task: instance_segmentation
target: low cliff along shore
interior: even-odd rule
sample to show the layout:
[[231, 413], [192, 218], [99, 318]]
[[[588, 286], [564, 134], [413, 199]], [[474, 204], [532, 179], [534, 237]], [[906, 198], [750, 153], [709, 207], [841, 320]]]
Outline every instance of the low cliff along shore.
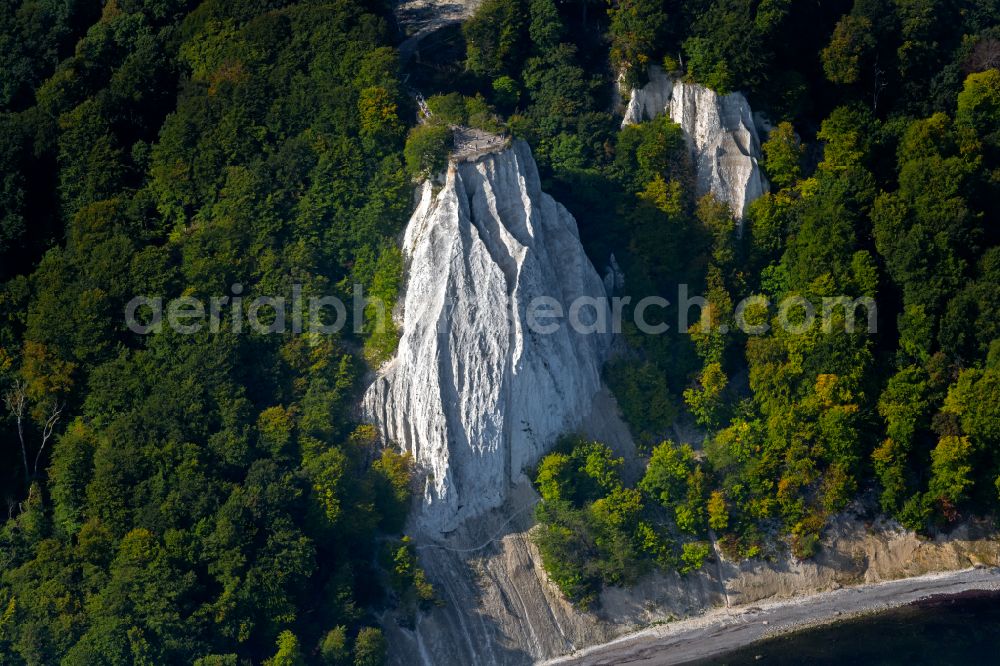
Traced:
[[723, 654], [740, 647], [784, 633], [836, 622], [917, 602], [942, 595], [953, 595], [971, 591], [1000, 591], [1000, 569], [993, 567], [943, 572], [879, 583], [848, 587], [812, 595], [742, 607], [717, 609], [702, 616], [653, 627], [577, 653], [545, 662], [549, 665], [601, 666], [619, 664], [666, 666], [672, 664], [682, 664]]
[[[539, 295], [553, 296], [565, 307], [576, 298], [604, 296], [606, 287], [580, 245], [576, 222], [564, 207], [542, 191], [534, 159], [526, 143], [517, 140], [470, 159], [452, 160], [442, 186], [427, 182], [403, 238], [407, 272], [401, 339], [396, 357], [383, 366], [364, 397], [363, 410], [386, 438], [414, 455], [422, 486], [408, 531], [441, 603], [413, 618], [382, 616], [392, 664], [463, 665], [525, 664], [560, 658], [570, 663], [671, 663], [705, 656], [756, 640], [772, 632], [911, 601], [926, 595], [995, 586], [999, 577], [995, 570], [969, 568], [1000, 566], [1000, 546], [988, 526], [969, 523], [938, 539], [923, 539], [891, 522], [867, 524], [852, 514], [843, 514], [826, 530], [819, 554], [811, 560], [716, 562], [688, 575], [659, 572], [647, 575], [630, 589], [605, 588], [592, 611], [573, 606], [547, 578], [531, 536], [538, 497], [526, 474], [562, 432], [577, 432], [606, 443], [629, 462], [639, 459], [615, 401], [601, 380], [601, 369], [614, 343], [609, 335], [582, 335], [566, 327], [553, 335], [536, 335], [525, 325], [527, 302]], [[705, 164], [715, 174], [704, 182], [739, 205], [757, 192], [756, 159], [738, 148], [758, 149], [748, 109], [734, 96], [728, 101], [711, 100], [706, 113], [730, 117], [725, 122], [688, 124], [701, 135], [692, 145], [730, 146], [727, 160]], [[660, 107], [647, 89], [644, 106]], [[745, 143], [730, 138], [747, 131]]]
[[810, 560], [724, 562], [687, 575], [660, 573], [648, 574], [630, 589], [606, 588], [595, 611], [583, 611], [567, 603], [545, 574], [531, 536], [533, 492], [527, 485], [516, 488], [509, 508], [497, 510], [442, 540], [421, 539], [420, 560], [437, 587], [443, 605], [420, 615], [412, 628], [401, 627], [387, 617], [386, 626], [393, 664], [525, 664], [543, 662], [574, 664], [671, 664], [709, 657], [779, 633], [845, 619], [851, 616], [895, 607], [936, 595], [1000, 588], [1000, 542], [983, 525], [965, 525], [946, 537], [927, 540], [891, 524], [869, 524], [845, 515], [832, 524], [816, 557]]

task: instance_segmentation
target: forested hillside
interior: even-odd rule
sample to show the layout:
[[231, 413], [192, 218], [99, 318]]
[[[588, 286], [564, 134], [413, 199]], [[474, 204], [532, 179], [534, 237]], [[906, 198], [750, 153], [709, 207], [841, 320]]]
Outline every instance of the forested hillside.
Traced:
[[339, 294], [358, 281], [391, 297], [400, 272], [393, 238], [407, 217], [411, 188], [403, 172], [401, 94], [391, 32], [382, 7], [358, 3], [130, 2], [105, 3], [4, 2], [0, 111], [3, 187], [0, 202], [0, 379], [8, 407], [1, 427], [5, 524], [0, 537], [0, 664], [234, 663], [276, 656], [274, 662], [380, 663], [384, 645], [371, 611], [394, 600], [414, 604], [412, 557], [405, 545], [375, 536], [398, 534], [408, 506], [408, 459], [379, 447], [372, 429], [354, 426], [350, 413], [364, 366], [362, 348], [377, 356], [379, 341], [350, 337], [236, 333], [227, 315], [218, 333], [136, 335], [125, 329], [124, 305], [132, 296], [290, 296], [295, 284], [305, 293]]
[[[134, 334], [122, 314], [134, 296], [244, 299], [332, 294], [348, 302], [357, 283], [393, 307], [403, 276], [398, 239], [411, 208], [414, 180], [442, 169], [453, 123], [510, 133], [530, 143], [547, 192], [573, 212], [592, 263], [602, 268], [613, 251], [625, 271], [625, 296], [676, 295], [679, 282], [711, 302], [689, 330], [653, 336], [627, 326], [625, 349], [604, 371], [643, 454], [644, 474], [632, 483], [606, 445], [568, 437], [532, 471], [540, 494], [538, 542], [549, 575], [574, 602], [591, 603], [604, 584], [629, 584], [654, 566], [692, 572], [718, 547], [730, 558], [812, 556], [830, 519], [850, 504], [927, 534], [997, 512], [1000, 492], [1000, 4], [991, 0], [696, 0], [569, 0], [486, 0], [463, 27], [446, 29], [416, 61], [400, 63], [395, 46], [404, 37], [384, 3], [196, 0], [8, 0], [0, 4], [0, 474], [5, 512], [0, 530], [0, 664], [381, 664], [387, 647], [378, 626], [387, 608], [405, 620], [435, 598], [402, 531], [410, 503], [411, 463], [355, 418], [364, 375], [395, 352], [396, 330], [370, 325], [332, 335], [234, 330], [231, 300], [216, 332]], [[711, 196], [695, 197], [693, 168], [683, 131], [665, 116], [621, 129], [615, 85], [641, 87], [650, 65], [721, 92], [739, 91], [775, 125], [762, 147], [770, 188], [741, 221]], [[793, 314], [791, 330], [767, 307], [749, 307], [745, 319], [768, 332], [748, 336], [734, 322], [734, 304], [754, 295], [774, 304], [789, 296], [871, 298], [877, 303], [877, 332], [867, 332], [863, 307], [852, 332], [839, 309], [830, 328]], [[668, 441], [676, 422], [705, 435], [691, 447]], [[410, 88], [419, 88], [434, 116], [419, 126]], [[677, 322], [676, 302], [661, 317]]]
[[[627, 584], [652, 565], [691, 571], [710, 555], [710, 534], [729, 557], [812, 556], [828, 520], [857, 498], [868, 515], [882, 512], [921, 532], [944, 529], [966, 518], [992, 515], [1000, 500], [1000, 421], [997, 244], [1000, 102], [1000, 8], [994, 2], [764, 2], [620, 0], [601, 13], [549, 0], [486, 0], [451, 47], [465, 62], [425, 67], [427, 83], [490, 102], [513, 132], [529, 138], [542, 164], [547, 188], [576, 215], [584, 242], [598, 266], [613, 251], [626, 271], [626, 295], [675, 297], [680, 282], [709, 299], [711, 310], [685, 335], [651, 336], [626, 328], [631, 351], [610, 364], [606, 374], [634, 434], [650, 456], [645, 477], [633, 488], [621, 476], [622, 463], [602, 444], [568, 440], [538, 467], [540, 545], [549, 573], [571, 598], [590, 602], [602, 584]], [[695, 200], [691, 166], [680, 128], [665, 117], [620, 129], [611, 109], [612, 81], [640, 88], [649, 64], [721, 92], [740, 90], [774, 125], [763, 146], [763, 163], [773, 191], [753, 203], [738, 235], [732, 213], [710, 197]], [[789, 297], [805, 298], [819, 310], [822, 298], [873, 299], [877, 332], [867, 331], [866, 307], [855, 308], [856, 327], [849, 331], [842, 305], [827, 325], [793, 308], [788, 326], [781, 326], [774, 305]], [[694, 449], [664, 441], [675, 421], [697, 424], [707, 435]], [[748, 336], [734, 324], [734, 306], [749, 297], [745, 321], [768, 331]], [[662, 320], [677, 323], [676, 302]]]

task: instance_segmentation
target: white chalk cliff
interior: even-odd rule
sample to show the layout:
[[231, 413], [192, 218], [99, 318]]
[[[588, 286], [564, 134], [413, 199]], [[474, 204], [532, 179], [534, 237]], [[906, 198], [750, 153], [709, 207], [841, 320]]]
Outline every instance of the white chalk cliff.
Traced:
[[[386, 365], [364, 395], [363, 410], [388, 439], [411, 453], [424, 479], [423, 503], [417, 525], [431, 533], [452, 531], [466, 520], [504, 504], [512, 483], [523, 479], [522, 468], [537, 461], [559, 435], [580, 425], [601, 387], [600, 372], [611, 342], [611, 334], [581, 332], [568, 325], [571, 305], [583, 297], [583, 307], [574, 312], [584, 324], [608, 316], [604, 284], [581, 247], [575, 220], [563, 206], [541, 191], [537, 168], [527, 144], [517, 140], [508, 149], [449, 166], [445, 184], [436, 195], [431, 182], [424, 183], [420, 201], [406, 228], [403, 250], [408, 264], [402, 335], [395, 358]], [[543, 333], [529, 323], [529, 309], [536, 298], [553, 298], [565, 315], [553, 332]], [[543, 327], [558, 321], [539, 317], [534, 320]]]
[[748, 204], [768, 190], [768, 184], [759, 166], [761, 155], [760, 141], [749, 104], [744, 96], [737, 92], [721, 95], [701, 85], [675, 80], [657, 66], [650, 66], [648, 83], [641, 88], [622, 93], [629, 96], [622, 126], [639, 123], [665, 113], [683, 129], [695, 162], [697, 177], [697, 194], [701, 196], [708, 192], [729, 205], [736, 217], [743, 218]]

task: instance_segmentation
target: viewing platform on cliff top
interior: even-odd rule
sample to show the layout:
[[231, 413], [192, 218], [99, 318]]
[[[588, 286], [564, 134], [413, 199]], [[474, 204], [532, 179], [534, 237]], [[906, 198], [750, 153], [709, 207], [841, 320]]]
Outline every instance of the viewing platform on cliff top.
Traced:
[[510, 136], [506, 134], [494, 134], [480, 129], [461, 126], [452, 126], [454, 141], [454, 146], [450, 154], [451, 159], [456, 162], [473, 161], [484, 155], [499, 152], [509, 147], [511, 140]]

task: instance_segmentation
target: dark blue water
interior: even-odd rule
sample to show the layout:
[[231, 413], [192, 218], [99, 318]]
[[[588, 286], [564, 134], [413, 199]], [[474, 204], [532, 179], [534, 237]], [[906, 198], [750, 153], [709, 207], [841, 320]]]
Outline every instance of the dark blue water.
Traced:
[[751, 664], [757, 666], [790, 665], [882, 665], [891, 666], [1000, 665], [1000, 594], [976, 593], [955, 597], [935, 598], [913, 605], [862, 618], [764, 641], [727, 655], [698, 663], [702, 666], [740, 665]]

